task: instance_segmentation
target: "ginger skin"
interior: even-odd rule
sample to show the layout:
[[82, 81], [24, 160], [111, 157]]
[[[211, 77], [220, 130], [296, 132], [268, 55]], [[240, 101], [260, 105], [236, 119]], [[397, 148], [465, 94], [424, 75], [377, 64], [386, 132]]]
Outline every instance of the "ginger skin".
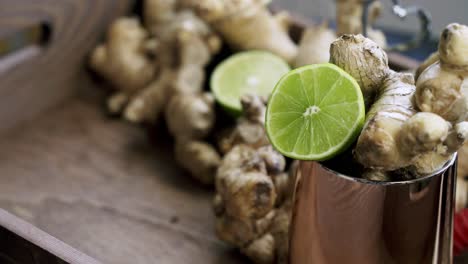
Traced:
[[[249, 257], [256, 263], [287, 263], [288, 241], [288, 235], [291, 209], [292, 189], [294, 177], [282, 171], [276, 174], [269, 174], [268, 171], [272, 172], [284, 167], [276, 164], [284, 164], [284, 158], [269, 146], [257, 150], [248, 146], [240, 144], [231, 149], [223, 158], [216, 176], [216, 194], [213, 205], [216, 217], [216, 230], [218, 237], [222, 240], [240, 248], [241, 252]], [[279, 176], [286, 177], [281, 185], [275, 186], [273, 178]], [[280, 156], [282, 161], [272, 163], [267, 160], [278, 160]], [[278, 201], [278, 192], [282, 195], [282, 201]], [[268, 157], [265, 153], [270, 153], [273, 157]]]
[[415, 73], [415, 80], [418, 80], [420, 74], [430, 66], [436, 62], [439, 61], [439, 56], [438, 52], [434, 52], [427, 58], [424, 61], [417, 69]]
[[215, 174], [221, 158], [213, 145], [203, 141], [211, 132], [215, 121], [214, 100], [211, 94], [202, 92], [205, 79], [205, 67], [221, 46], [221, 40], [211, 27], [190, 10], [180, 10], [181, 0], [145, 0], [143, 14], [146, 29], [142, 27], [136, 19], [124, 18], [117, 20], [109, 29], [107, 42], [97, 47], [91, 57], [91, 66], [115, 85], [118, 91], [108, 99], [109, 110], [114, 113], [123, 113], [124, 118], [135, 123], [145, 122], [152, 123], [157, 122], [164, 114], [170, 134], [175, 138], [175, 158], [182, 167], [190, 172], [193, 177], [205, 184], [213, 184]]
[[174, 136], [176, 140], [201, 139], [208, 135], [213, 127], [215, 120], [214, 103], [215, 105], [214, 97], [209, 93], [204, 93], [200, 94], [178, 94], [172, 97], [165, 112], [167, 125], [170, 133]]
[[175, 139], [175, 160], [194, 177], [202, 183], [208, 185], [213, 184], [217, 168], [220, 164], [221, 157], [213, 145], [207, 142], [201, 141], [211, 133], [215, 121], [214, 98], [210, 93], [192, 94], [184, 94], [180, 93], [173, 96], [167, 106], [165, 111], [166, 121], [169, 131]]
[[198, 180], [203, 184], [209, 185], [213, 184], [217, 169], [220, 164], [221, 158], [217, 151], [212, 145], [202, 141], [190, 140], [192, 141], [177, 141], [175, 148], [175, 158], [181, 167], [190, 172], [192, 176]]
[[144, 4], [143, 11], [143, 16], [146, 28], [148, 28], [151, 33], [159, 35], [158, 31], [163, 29], [165, 25], [166, 25], [172, 21], [176, 15], [177, 0], [145, 0], [143, 4]]
[[240, 1], [234, 0], [221, 1], [205, 0], [191, 0], [186, 4], [197, 11], [195, 12], [220, 33], [229, 45], [235, 49], [244, 50], [260, 49], [269, 51], [281, 57], [291, 63], [297, 55], [297, 47], [290, 38], [287, 31], [287, 24], [284, 14], [279, 14], [277, 18], [271, 14], [271, 12], [265, 6], [268, 1], [262, 0], [244, 0]]
[[[459, 157], [459, 175], [466, 176], [467, 172], [465, 161], [466, 144], [463, 145], [467, 136], [466, 133], [468, 106], [467, 98], [468, 92], [468, 27], [464, 25], [454, 23], [447, 26], [441, 34], [439, 45], [438, 52], [431, 55], [418, 69], [417, 73], [419, 73], [416, 85], [417, 89], [415, 97], [415, 102], [420, 110], [436, 113], [452, 123], [453, 131], [447, 141], [450, 144], [448, 152], [453, 152], [460, 148]], [[432, 155], [426, 159], [428, 164], [430, 159], [441, 162], [444, 160], [440, 155], [436, 156]], [[441, 149], [442, 154], [447, 151]]]
[[458, 24], [454, 23], [447, 26], [442, 33], [439, 45], [438, 56], [434, 55], [429, 58], [429, 62], [438, 58], [435, 62], [425, 69], [418, 77], [416, 87], [417, 85], [416, 101], [418, 108], [422, 111], [432, 112], [438, 114], [453, 123], [464, 121], [467, 117], [466, 115], [468, 107], [467, 99], [465, 95], [468, 91], [468, 26]]
[[148, 34], [136, 18], [132, 18], [122, 17], [113, 22], [108, 31], [105, 44], [98, 45], [91, 54], [90, 59], [90, 67], [108, 80], [121, 92], [118, 100], [114, 97], [114, 101], [112, 110], [118, 110], [119, 106], [126, 101], [125, 97], [130, 95], [142, 88], [151, 81], [154, 76], [156, 64], [150, 59], [149, 52], [146, 48], [146, 44], [149, 40]]
[[[129, 121], [136, 122], [156, 122], [161, 113], [165, 111], [167, 103], [174, 94], [181, 93], [200, 93], [205, 79], [205, 67], [211, 59], [213, 55], [219, 51], [220, 45], [220, 40], [205, 23], [191, 12], [186, 10], [185, 11], [175, 12], [175, 6], [172, 7], [174, 13], [167, 18], [151, 18], [150, 14], [159, 15], [157, 11], [147, 12], [146, 17], [147, 23], [153, 22], [151, 27], [160, 41], [156, 55], [161, 68], [159, 76], [151, 83], [134, 97], [125, 110], [124, 115]], [[159, 0], [147, 0], [149, 7], [155, 6], [157, 1], [161, 5], [176, 4], [175, 1]]]
[[222, 153], [227, 153], [236, 145], [241, 144], [245, 144], [258, 149], [259, 147], [269, 145], [269, 141], [264, 128], [264, 121], [266, 105], [266, 99], [249, 94], [247, 94], [241, 97], [241, 103], [245, 114], [237, 120], [237, 124], [233, 127], [224, 132], [218, 140], [218, 147]]
[[221, 165], [218, 169], [216, 180], [216, 188], [218, 192], [222, 197], [225, 204], [227, 214], [241, 218], [252, 218], [256, 219], [260, 218], [273, 209], [276, 196], [275, 188], [272, 179], [267, 175], [265, 163], [258, 155], [255, 149], [242, 145], [238, 145], [231, 150], [223, 159]]
[[98, 46], [93, 52], [90, 59], [90, 64], [93, 69], [111, 82], [118, 91], [108, 99], [108, 107], [111, 113], [122, 113], [127, 120], [137, 123], [145, 122], [150, 123], [157, 122], [164, 111], [171, 96], [177, 93], [201, 93], [205, 79], [205, 67], [211, 59], [221, 48], [221, 39], [211, 28], [211, 27], [190, 10], [179, 10], [179, 0], [145, 0], [143, 13], [146, 29], [141, 25], [136, 18], [121, 18], [112, 24], [108, 31], [106, 43]]
[[325, 52], [329, 49], [330, 45], [337, 37], [334, 31], [328, 28], [328, 23], [324, 23], [318, 26], [306, 28], [303, 34], [299, 43], [298, 53], [294, 62], [294, 66], [297, 67], [303, 66], [308, 64], [312, 64], [325, 63], [329, 61], [329, 52]]
[[[255, 263], [286, 263], [288, 248], [288, 233], [291, 209], [289, 205], [292, 199], [295, 171], [286, 172], [286, 160], [281, 154], [275, 151], [268, 141], [260, 145], [255, 141], [245, 140], [239, 136], [226, 150], [216, 174], [216, 194], [213, 201], [213, 207], [216, 217], [216, 233], [220, 239], [235, 246]], [[242, 97], [243, 115], [233, 130], [238, 137], [241, 128], [245, 128], [245, 123], [250, 123], [259, 128], [258, 132], [262, 138], [266, 136], [263, 126], [265, 111], [265, 100], [257, 96], [246, 95]]]
[[387, 172], [375, 169], [368, 169], [363, 172], [362, 178], [373, 181], [391, 181], [391, 178]]
[[[346, 34], [363, 34], [362, 29], [363, 0], [336, 0], [337, 35], [340, 36]], [[368, 19], [369, 25], [367, 29], [367, 36], [375, 42], [382, 48], [386, 48], [386, 39], [384, 34], [379, 30], [373, 29], [371, 26], [380, 15], [382, 7], [380, 1], [375, 1], [369, 6]]]
[[[421, 110], [436, 112], [450, 119], [452, 123], [466, 120], [466, 116], [463, 117], [463, 112], [466, 112], [466, 93], [468, 89], [467, 84], [468, 69], [467, 65], [468, 33], [466, 26], [457, 24], [449, 24], [441, 35], [438, 52], [431, 54], [418, 68], [416, 73], [418, 94], [416, 96], [416, 102]], [[468, 166], [465, 161], [468, 157], [468, 148], [466, 143], [459, 149], [458, 156], [458, 175], [462, 177], [468, 176]], [[463, 144], [462, 133], [462, 137], [458, 138], [454, 147], [456, 148], [458, 144]]]
[[[388, 66], [388, 57], [381, 47], [371, 40], [360, 35], [344, 35], [332, 43], [330, 47], [330, 62], [338, 66], [343, 69], [356, 79], [361, 89], [367, 105], [370, 105], [374, 99], [378, 90], [387, 76], [389, 75], [391, 71]], [[362, 73], [363, 69], [366, 69], [366, 74]], [[351, 55], [354, 59], [352, 60], [348, 59]]]
[[[331, 61], [351, 74], [359, 83], [368, 104], [373, 103], [366, 117], [366, 122], [357, 142], [354, 152], [355, 159], [366, 168], [384, 172], [410, 168], [415, 171], [417, 175], [424, 175], [436, 170], [445, 164], [445, 163], [464, 141], [466, 134], [466, 126], [462, 124], [454, 126], [438, 115], [431, 113], [417, 112], [413, 104], [416, 89], [412, 75], [408, 74], [396, 73], [388, 68], [387, 57], [384, 51], [370, 40], [358, 35], [344, 35], [333, 43], [331, 47]], [[380, 175], [376, 172], [370, 172], [369, 177]], [[374, 101], [372, 94], [377, 95]]]

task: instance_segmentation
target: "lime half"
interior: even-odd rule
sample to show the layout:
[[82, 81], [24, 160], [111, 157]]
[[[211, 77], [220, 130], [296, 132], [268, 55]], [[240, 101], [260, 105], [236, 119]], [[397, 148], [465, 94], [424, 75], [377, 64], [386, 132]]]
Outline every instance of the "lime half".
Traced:
[[268, 97], [278, 81], [282, 76], [290, 71], [289, 65], [281, 58], [271, 53], [263, 51], [247, 51], [234, 54], [225, 60], [216, 67], [211, 77], [210, 82], [211, 89], [218, 103], [229, 112], [237, 115], [241, 113], [241, 108], [240, 97], [246, 93], [250, 93]]
[[347, 149], [355, 140], [362, 128], [365, 117], [365, 107], [362, 93], [358, 84], [349, 74], [335, 65], [327, 63], [323, 64], [309, 65], [292, 70], [280, 80], [273, 91], [268, 104], [266, 115], [266, 131], [273, 146], [284, 155], [295, 159], [306, 160], [315, 160], [319, 161], [329, 159]]

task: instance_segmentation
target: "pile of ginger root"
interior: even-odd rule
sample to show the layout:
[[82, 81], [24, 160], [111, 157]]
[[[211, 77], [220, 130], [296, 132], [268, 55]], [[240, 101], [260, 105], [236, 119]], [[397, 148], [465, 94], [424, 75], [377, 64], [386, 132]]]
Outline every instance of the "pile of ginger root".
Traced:
[[[216, 233], [220, 239], [237, 248], [255, 263], [285, 263], [288, 250], [288, 235], [294, 179], [293, 169], [289, 170], [284, 157], [272, 149], [264, 129], [266, 98], [250, 95], [242, 96], [243, 114], [235, 120], [218, 111], [212, 94], [206, 89], [207, 67], [225, 46], [233, 51], [257, 49], [270, 51], [293, 64], [299, 56], [313, 62], [324, 62], [329, 59], [309, 47], [317, 42], [309, 37], [298, 46], [288, 35], [290, 19], [286, 13], [272, 14], [264, 0], [197, 1], [193, 0], [145, 0], [143, 6], [143, 17], [122, 17], [113, 22], [108, 29], [105, 42], [97, 46], [90, 56], [90, 67], [109, 82], [114, 90], [107, 101], [108, 111], [134, 123], [156, 124], [164, 121], [169, 133], [174, 140], [174, 157], [178, 164], [200, 183], [216, 187], [214, 210], [216, 217]], [[326, 33], [329, 44], [335, 36], [329, 34], [322, 25], [316, 29]]]
[[354, 149], [354, 159], [366, 169], [364, 177], [371, 180], [384, 181], [407, 179], [424, 176], [435, 172], [443, 167], [463, 145], [468, 135], [468, 124], [467, 120], [468, 106], [467, 99], [468, 85], [468, 26], [453, 23], [447, 26], [442, 32], [437, 56], [431, 56], [432, 63], [423, 63], [416, 77], [409, 73], [397, 73], [389, 68], [386, 53], [374, 42], [360, 35], [344, 35], [332, 44], [330, 50], [331, 56], [330, 61], [342, 68], [357, 80], [363, 93], [366, 103], [370, 108], [367, 114], [365, 124]]
[[[222, 143], [219, 147], [214, 145], [218, 119], [225, 117], [216, 111], [214, 96], [206, 90], [207, 76], [206, 68], [223, 47], [228, 46], [232, 51], [257, 49], [270, 51], [296, 66], [313, 63], [322, 63], [328, 61], [328, 46], [336, 37], [335, 33], [328, 28], [326, 23], [306, 29], [299, 43], [295, 43], [289, 35], [290, 18], [286, 12], [272, 13], [268, 8], [266, 0], [229, 0], [223, 1], [201, 0], [144, 0], [143, 5], [142, 19], [135, 17], [122, 17], [113, 22], [108, 29], [105, 42], [97, 46], [90, 55], [89, 66], [109, 82], [115, 90], [106, 101], [109, 113], [120, 115], [129, 122], [155, 124], [164, 120], [170, 134], [174, 138], [175, 144], [174, 153], [176, 161], [196, 179], [205, 185], [214, 185], [217, 168], [225, 151]], [[235, 140], [235, 136], [231, 135], [231, 139], [227, 138], [223, 141]], [[267, 142], [266, 136], [261, 136]]]
[[162, 119], [166, 121], [168, 130], [175, 140], [175, 157], [181, 166], [189, 171], [193, 177], [205, 184], [213, 184], [216, 170], [221, 158], [213, 144], [206, 140], [212, 131], [216, 120], [214, 96], [204, 89], [206, 74], [205, 68], [222, 47], [222, 41], [219, 35], [190, 9], [182, 8], [180, 2], [175, 0], [145, 0], [143, 8], [143, 24], [137, 17], [122, 17], [113, 22], [107, 33], [106, 42], [96, 47], [90, 57], [90, 67], [108, 80], [116, 90], [107, 101], [108, 110], [115, 114], [121, 113], [126, 120], [136, 123], [155, 123]]

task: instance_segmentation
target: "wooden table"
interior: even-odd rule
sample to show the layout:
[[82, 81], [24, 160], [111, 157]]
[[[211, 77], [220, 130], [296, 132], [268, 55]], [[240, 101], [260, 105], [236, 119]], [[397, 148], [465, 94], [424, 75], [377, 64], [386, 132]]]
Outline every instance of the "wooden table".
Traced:
[[167, 135], [154, 133], [150, 137], [145, 129], [107, 116], [100, 106], [103, 94], [89, 82], [82, 82], [85, 91], [81, 95], [64, 102], [60, 106], [50, 109], [34, 120], [10, 131], [0, 139], [0, 207], [4, 208], [81, 251], [106, 263], [237, 263], [244, 262], [240, 255], [217, 240], [214, 233], [214, 219], [211, 208], [212, 191], [193, 180], [176, 166], [173, 159], [170, 139]]

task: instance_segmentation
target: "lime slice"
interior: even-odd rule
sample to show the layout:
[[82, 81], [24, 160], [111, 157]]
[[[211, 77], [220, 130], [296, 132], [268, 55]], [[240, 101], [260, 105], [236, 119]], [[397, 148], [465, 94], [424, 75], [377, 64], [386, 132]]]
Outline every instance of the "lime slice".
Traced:
[[323, 64], [309, 65], [295, 69], [282, 77], [274, 89], [270, 98], [266, 113], [266, 131], [273, 146], [284, 155], [295, 159], [319, 161], [329, 159], [347, 149], [355, 140], [362, 128], [365, 117], [365, 107], [362, 93], [358, 84], [347, 72], [332, 64]]
[[246, 93], [250, 93], [265, 96], [269, 96], [275, 85], [282, 76], [290, 71], [289, 65], [281, 58], [268, 52], [260, 51], [247, 51], [238, 53], [226, 59], [216, 67], [211, 77], [210, 82], [211, 89], [218, 103], [229, 112], [237, 115], [241, 113], [241, 109], [240, 97]]

